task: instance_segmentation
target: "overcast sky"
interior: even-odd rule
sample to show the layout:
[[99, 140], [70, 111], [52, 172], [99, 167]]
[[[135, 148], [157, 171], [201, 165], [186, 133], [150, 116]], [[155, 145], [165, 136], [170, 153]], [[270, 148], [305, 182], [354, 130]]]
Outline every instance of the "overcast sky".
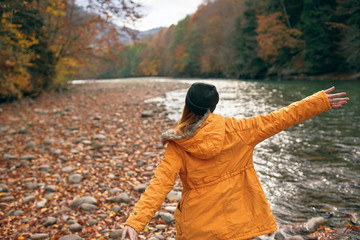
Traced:
[[[135, 24], [135, 28], [134, 26], [127, 26], [141, 31], [148, 30], [153, 28], [162, 27], [168, 27], [172, 24], [178, 24], [176, 23], [186, 17], [186, 15], [195, 13], [198, 7], [204, 0], [135, 0], [133, 1], [142, 5], [141, 11], [144, 17]], [[88, 3], [88, 0], [76, 0], [77, 3], [84, 6]], [[124, 24], [119, 23], [120, 26]]]
[[186, 17], [186, 15], [195, 13], [198, 7], [204, 0], [138, 0], [134, 1], [143, 5], [142, 11], [145, 16], [135, 25], [135, 28], [142, 31], [147, 30], [158, 27], [167, 27], [173, 24], [177, 24], [178, 21]]

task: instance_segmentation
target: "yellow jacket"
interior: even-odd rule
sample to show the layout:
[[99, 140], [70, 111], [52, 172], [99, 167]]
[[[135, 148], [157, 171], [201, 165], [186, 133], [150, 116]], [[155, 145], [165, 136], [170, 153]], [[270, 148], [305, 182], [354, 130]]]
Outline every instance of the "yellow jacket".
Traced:
[[252, 157], [254, 148], [258, 143], [291, 126], [323, 112], [331, 108], [325, 92], [321, 91], [307, 98], [267, 115], [262, 115], [245, 119], [226, 118], [215, 114], [209, 114], [197, 129], [193, 136], [178, 140], [170, 139], [164, 157], [156, 170], [155, 175], [133, 210], [125, 224], [140, 232], [153, 216], [164, 200], [168, 192], [172, 189], [175, 180], [179, 173], [183, 186], [182, 196], [175, 213], [175, 217], [178, 240], [203, 240], [246, 239], [276, 231], [277, 227], [269, 205], [255, 171]]

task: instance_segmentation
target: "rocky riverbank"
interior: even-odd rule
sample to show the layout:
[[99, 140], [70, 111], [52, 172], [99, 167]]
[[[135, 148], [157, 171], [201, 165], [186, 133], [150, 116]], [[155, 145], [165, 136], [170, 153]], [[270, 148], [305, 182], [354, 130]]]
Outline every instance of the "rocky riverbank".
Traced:
[[[119, 239], [124, 222], [153, 175], [156, 166], [162, 158], [165, 149], [160, 142], [160, 132], [173, 127], [175, 123], [167, 118], [164, 106], [144, 100], [160, 96], [169, 91], [189, 87], [185, 84], [170, 82], [152, 82], [145, 79], [129, 79], [115, 83], [98, 83], [74, 85], [67, 92], [45, 94], [36, 99], [24, 99], [13, 103], [0, 105], [0, 239]], [[331, 229], [323, 218], [310, 219], [307, 224], [301, 223], [289, 226], [281, 226], [278, 232], [270, 236], [262, 236], [261, 239], [305, 239], [329, 236], [353, 237], [358, 232], [356, 216], [351, 216], [343, 229]], [[174, 187], [153, 219], [141, 234], [140, 239], [175, 239], [175, 230], [173, 213], [181, 196], [181, 185], [178, 179]]]

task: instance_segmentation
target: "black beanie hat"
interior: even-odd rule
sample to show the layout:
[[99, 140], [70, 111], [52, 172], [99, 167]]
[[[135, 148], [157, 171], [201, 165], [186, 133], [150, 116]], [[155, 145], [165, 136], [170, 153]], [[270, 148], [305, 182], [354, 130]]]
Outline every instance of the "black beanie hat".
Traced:
[[215, 108], [219, 100], [219, 95], [215, 86], [210, 84], [200, 83], [195, 83], [191, 85], [191, 86], [188, 90], [185, 101], [186, 106], [190, 109], [189, 110], [197, 115], [202, 116], [209, 110], [212, 112]]

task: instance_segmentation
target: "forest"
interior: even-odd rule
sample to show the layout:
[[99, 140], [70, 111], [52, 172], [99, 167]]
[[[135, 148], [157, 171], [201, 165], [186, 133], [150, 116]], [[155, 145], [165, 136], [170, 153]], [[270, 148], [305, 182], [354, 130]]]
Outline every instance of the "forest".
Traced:
[[[137, 38], [131, 28], [115, 26], [111, 21], [115, 15], [131, 22], [142, 17], [137, 10], [139, 6], [131, 1], [125, 1], [123, 6], [110, 6], [111, 1], [97, 0], [89, 5], [90, 9], [83, 9], [70, 0], [15, 0], [2, 3], [0, 15], [1, 19], [0, 42], [0, 95], [2, 99], [12, 97], [18, 98], [25, 94], [35, 95], [47, 89], [62, 89], [70, 79], [94, 79], [149, 76], [227, 78], [252, 79], [306, 79], [310, 78], [359, 79], [360, 65], [360, 0], [205, 0], [195, 13], [187, 16], [175, 25], [162, 29], [155, 34], [147, 37]], [[133, 35], [133, 41], [129, 44], [122, 41], [121, 35]]]

